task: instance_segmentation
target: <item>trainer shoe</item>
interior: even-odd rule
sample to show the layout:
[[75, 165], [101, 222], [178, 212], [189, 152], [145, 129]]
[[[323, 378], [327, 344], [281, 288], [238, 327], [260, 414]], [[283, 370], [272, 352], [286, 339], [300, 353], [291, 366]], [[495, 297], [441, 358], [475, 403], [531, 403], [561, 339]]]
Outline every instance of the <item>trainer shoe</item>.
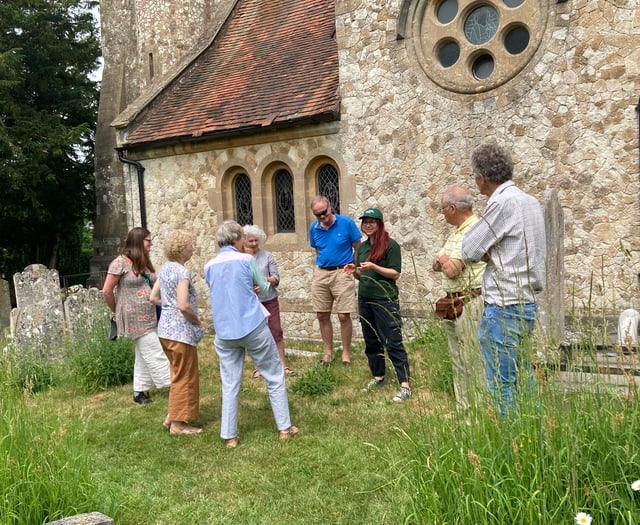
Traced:
[[372, 378], [369, 382], [362, 390], [362, 392], [367, 392], [373, 390], [373, 389], [382, 387], [386, 385], [386, 379], [379, 380], [375, 378]]
[[149, 404], [153, 402], [146, 392], [140, 391], [137, 392], [134, 392], [133, 399], [135, 403], [144, 405], [145, 404]]
[[397, 402], [401, 402], [405, 401], [409, 399], [411, 394], [410, 389], [406, 387], [401, 387], [401, 390], [393, 397], [393, 401]]

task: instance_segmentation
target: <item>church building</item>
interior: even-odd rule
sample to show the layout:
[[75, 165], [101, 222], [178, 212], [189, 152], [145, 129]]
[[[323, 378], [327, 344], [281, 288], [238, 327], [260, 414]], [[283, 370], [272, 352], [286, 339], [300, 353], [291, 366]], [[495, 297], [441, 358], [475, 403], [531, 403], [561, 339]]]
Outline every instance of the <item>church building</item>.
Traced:
[[281, 272], [280, 301], [286, 339], [320, 337], [309, 295], [315, 256], [308, 239], [312, 197], [326, 194], [338, 212], [356, 219], [368, 206], [382, 209], [387, 229], [402, 247], [401, 308], [408, 314], [421, 312], [440, 295], [440, 275], [433, 272], [430, 263], [451, 230], [440, 214], [441, 191], [457, 183], [470, 189], [476, 198], [476, 212], [481, 212], [487, 201], [476, 189], [469, 160], [473, 148], [492, 139], [510, 149], [515, 163], [513, 182], [540, 200], [549, 189], [556, 193], [564, 215], [563, 264], [566, 309], [601, 309], [611, 312], [640, 307], [640, 11], [636, 0], [259, 0], [100, 0], [104, 64], [96, 141], [97, 217], [94, 242], [94, 270], [105, 270], [131, 226], [145, 225], [154, 235], [153, 262], [161, 266], [163, 240], [171, 229], [182, 228], [193, 233], [197, 251], [188, 265], [194, 276], [204, 317], [210, 319], [203, 264], [216, 254], [215, 230], [226, 219], [259, 225], [269, 235], [264, 247], [275, 255]]

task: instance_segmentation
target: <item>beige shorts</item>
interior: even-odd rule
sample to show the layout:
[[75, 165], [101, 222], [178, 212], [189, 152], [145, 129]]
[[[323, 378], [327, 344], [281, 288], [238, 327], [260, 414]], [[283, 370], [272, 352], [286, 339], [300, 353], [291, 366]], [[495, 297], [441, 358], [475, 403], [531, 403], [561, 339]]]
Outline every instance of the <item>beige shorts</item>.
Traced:
[[331, 312], [333, 306], [338, 313], [355, 313], [357, 305], [355, 279], [352, 275], [348, 275], [341, 269], [329, 271], [315, 267], [313, 277], [311, 291], [312, 301], [312, 305], [315, 312]]

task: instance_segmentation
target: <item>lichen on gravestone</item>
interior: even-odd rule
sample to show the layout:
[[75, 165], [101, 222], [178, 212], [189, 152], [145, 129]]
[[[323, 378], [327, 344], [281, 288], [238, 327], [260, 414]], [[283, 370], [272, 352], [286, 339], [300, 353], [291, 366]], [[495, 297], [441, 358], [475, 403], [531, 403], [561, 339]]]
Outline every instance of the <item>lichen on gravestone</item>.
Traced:
[[54, 269], [49, 269], [42, 265], [36, 264], [28, 266], [23, 272], [14, 274], [14, 283], [17, 307], [12, 314], [12, 332], [14, 339], [14, 346], [21, 351], [29, 349], [51, 357], [57, 356], [61, 351], [64, 338], [64, 314], [60, 288], [59, 273]]

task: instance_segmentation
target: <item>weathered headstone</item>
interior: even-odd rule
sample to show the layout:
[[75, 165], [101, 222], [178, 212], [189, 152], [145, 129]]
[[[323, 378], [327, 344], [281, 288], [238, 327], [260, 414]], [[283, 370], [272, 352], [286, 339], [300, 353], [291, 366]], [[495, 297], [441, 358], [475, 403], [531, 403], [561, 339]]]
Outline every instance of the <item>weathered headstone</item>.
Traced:
[[16, 348], [22, 349], [29, 348], [54, 357], [63, 340], [64, 328], [64, 316], [59, 277], [57, 270], [47, 268], [43, 265], [35, 264], [27, 267], [24, 272], [14, 274], [14, 282], [17, 308], [12, 311], [11, 330]]
[[9, 282], [3, 279], [0, 279], [0, 338], [4, 337], [6, 330], [10, 327], [11, 309], [11, 302]]
[[67, 328], [70, 334], [81, 333], [94, 327], [101, 317], [105, 318], [109, 316], [109, 311], [106, 305], [101, 291], [94, 287], [87, 289], [80, 286], [73, 290], [68, 290], [68, 295], [64, 302], [64, 310]]
[[[551, 189], [545, 191], [543, 195], [542, 204], [545, 222], [547, 262], [547, 278], [545, 289], [540, 298], [540, 323], [542, 330], [541, 339], [546, 348], [537, 348], [546, 352], [556, 352], [559, 344], [564, 340], [565, 324], [564, 293], [564, 217], [562, 208], [560, 204], [556, 190]], [[554, 359], [556, 356], [546, 356]]]
[[115, 521], [111, 518], [99, 512], [93, 512], [89, 513], [81, 514], [46, 523], [45, 525], [114, 525]]

